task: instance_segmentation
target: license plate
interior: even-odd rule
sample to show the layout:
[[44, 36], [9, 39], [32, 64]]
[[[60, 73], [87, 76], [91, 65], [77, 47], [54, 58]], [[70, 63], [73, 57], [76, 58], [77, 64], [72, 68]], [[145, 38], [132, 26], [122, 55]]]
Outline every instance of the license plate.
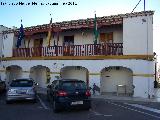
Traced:
[[17, 93], [22, 94], [26, 94], [26, 90], [19, 90], [21, 91], [17, 91]]
[[72, 102], [71, 105], [74, 105], [83, 104], [83, 101], [74, 101], [76, 102]]

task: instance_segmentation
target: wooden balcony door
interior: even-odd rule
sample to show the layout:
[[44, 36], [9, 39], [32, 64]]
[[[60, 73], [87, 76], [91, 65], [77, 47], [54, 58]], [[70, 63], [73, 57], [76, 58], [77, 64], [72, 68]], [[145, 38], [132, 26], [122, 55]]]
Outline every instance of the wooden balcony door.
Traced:
[[109, 32], [111, 33], [100, 33], [100, 43], [113, 43], [113, 32]]
[[42, 52], [43, 40], [42, 38], [38, 39], [35, 39], [34, 42], [34, 51], [33, 49], [34, 53], [34, 56], [42, 56]]
[[[110, 33], [100, 33], [100, 42], [102, 45], [102, 54], [105, 54], [110, 55], [112, 51], [113, 37], [113, 32], [108, 32]], [[107, 43], [107, 47], [106, 45]], [[107, 54], [106, 52], [107, 50]]]

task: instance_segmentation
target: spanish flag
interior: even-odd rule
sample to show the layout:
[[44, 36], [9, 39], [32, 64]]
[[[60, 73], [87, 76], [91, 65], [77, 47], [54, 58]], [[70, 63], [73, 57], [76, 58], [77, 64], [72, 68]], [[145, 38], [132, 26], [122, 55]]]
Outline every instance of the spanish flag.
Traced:
[[47, 38], [48, 46], [50, 47], [51, 38], [52, 34], [52, 17], [50, 21], [49, 28]]

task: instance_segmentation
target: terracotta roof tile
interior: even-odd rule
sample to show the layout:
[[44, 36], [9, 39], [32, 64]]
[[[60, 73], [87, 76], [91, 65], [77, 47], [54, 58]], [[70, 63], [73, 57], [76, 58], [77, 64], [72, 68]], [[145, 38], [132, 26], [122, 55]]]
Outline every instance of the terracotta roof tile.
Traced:
[[[143, 12], [138, 12], [122, 14], [106, 16], [101, 17], [97, 17], [97, 21], [98, 25], [102, 26], [105, 25], [122, 24], [123, 24], [123, 18], [133, 17], [142, 16], [153, 15], [154, 13], [154, 11], [141, 11]], [[52, 30], [56, 29], [56, 28], [60, 30], [61, 28], [61, 30], [72, 29], [77, 29], [82, 28], [93, 27], [94, 22], [94, 18], [89, 18], [85, 19], [81, 19], [77, 20], [65, 21], [60, 22], [52, 23]], [[49, 24], [42, 24], [44, 25], [40, 25], [28, 27], [24, 28], [25, 33], [29, 32], [31, 31], [35, 33], [39, 31], [44, 32], [48, 31], [49, 27]], [[16, 33], [20, 30], [18, 29], [14, 30], [12, 29], [13, 30], [4, 31], [4, 33], [10, 33], [14, 32]]]

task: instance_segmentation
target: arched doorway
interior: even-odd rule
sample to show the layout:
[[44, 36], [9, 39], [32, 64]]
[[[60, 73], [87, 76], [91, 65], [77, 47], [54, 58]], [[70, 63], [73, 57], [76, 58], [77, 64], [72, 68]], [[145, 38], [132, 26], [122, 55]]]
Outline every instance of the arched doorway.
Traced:
[[50, 78], [51, 80], [50, 73], [50, 69], [48, 67], [40, 65], [39, 65], [32, 67], [30, 70], [30, 75], [29, 75], [31, 79], [32, 77], [33, 81], [34, 79], [36, 83], [37, 82], [39, 87], [44, 88], [50, 83]]
[[101, 74], [100, 88], [101, 94], [110, 94], [114, 95], [114, 94], [118, 95], [116, 94], [127, 95], [133, 95], [134, 88], [133, 85], [133, 73], [131, 69], [125, 67], [117, 66], [112, 66], [110, 67], [109, 67], [102, 69]]
[[67, 67], [62, 68], [60, 72], [61, 78], [64, 79], [77, 79], [85, 81], [87, 84], [88, 86], [89, 82], [89, 73], [87, 68], [80, 66], [65, 66]]
[[6, 69], [6, 80], [7, 84], [9, 82], [11, 82], [11, 80], [19, 78], [23, 77], [22, 76], [22, 68], [20, 66], [14, 65], [10, 65], [12, 66], [8, 66]]

